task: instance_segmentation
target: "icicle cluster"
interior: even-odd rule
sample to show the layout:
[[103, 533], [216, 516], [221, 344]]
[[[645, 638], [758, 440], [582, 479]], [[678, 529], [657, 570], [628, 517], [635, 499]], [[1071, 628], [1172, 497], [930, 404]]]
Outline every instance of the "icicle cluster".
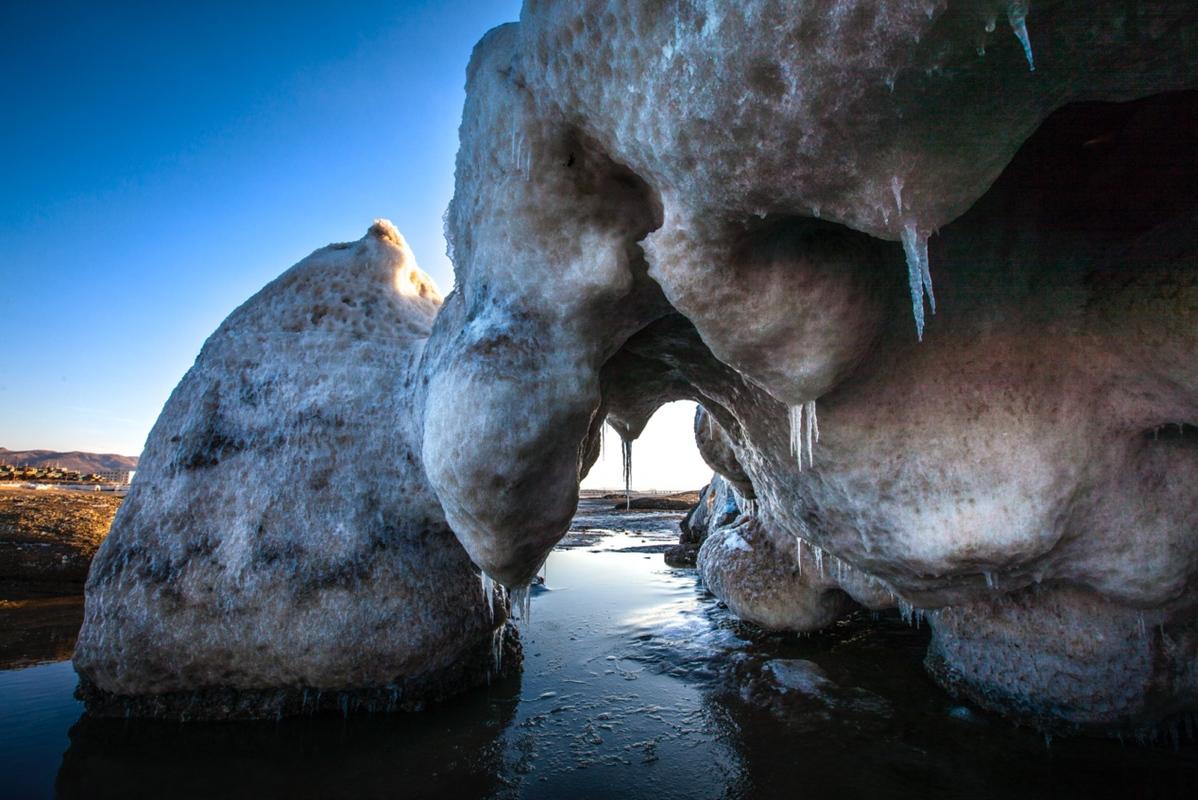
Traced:
[[813, 465], [814, 444], [819, 441], [819, 429], [816, 408], [816, 402], [814, 400], [789, 407], [788, 412], [790, 431], [790, 449], [792, 456], [795, 456], [800, 470], [804, 467], [803, 458], [805, 452], [807, 457], [808, 467]]
[[923, 609], [917, 608], [910, 603], [901, 598], [897, 598], [897, 603], [901, 617], [909, 626], [913, 626], [918, 629], [926, 618], [927, 614]]
[[626, 504], [626, 510], [630, 510], [631, 506], [630, 480], [632, 465], [632, 440], [622, 437], [623, 473], [625, 486]]
[[531, 618], [531, 593], [529, 584], [509, 589], [509, 601], [513, 614], [519, 609], [519, 614], [518, 618], [522, 623], [527, 624]]
[[914, 224], [910, 222], [903, 227], [902, 240], [908, 268], [908, 278], [913, 310], [917, 331], [917, 337], [921, 342], [925, 323], [924, 308], [924, 301], [926, 297], [932, 313], [936, 312], [936, 305], [929, 265], [927, 243], [927, 238], [919, 233]]

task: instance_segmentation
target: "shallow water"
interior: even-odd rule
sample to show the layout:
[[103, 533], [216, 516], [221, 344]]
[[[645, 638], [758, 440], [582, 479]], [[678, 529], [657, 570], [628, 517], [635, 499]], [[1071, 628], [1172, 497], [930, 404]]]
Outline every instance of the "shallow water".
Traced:
[[[72, 695], [74, 676], [67, 661], [0, 671], [0, 795], [7, 797], [527, 797], [531, 798], [902, 797], [1033, 797], [1068, 796], [1193, 797], [1198, 789], [1198, 747], [1192, 744], [1145, 746], [1087, 739], [1052, 740], [950, 700], [927, 679], [920, 664], [928, 635], [893, 616], [858, 615], [819, 637], [765, 636], [733, 619], [698, 587], [694, 571], [668, 568], [656, 550], [676, 540], [677, 514], [608, 514], [601, 503], [585, 503], [576, 525], [592, 529], [569, 536], [546, 563], [546, 588], [533, 594], [532, 619], [522, 625], [526, 658], [523, 675], [417, 715], [294, 720], [266, 723], [176, 724], [87, 719]], [[61, 657], [63, 630], [76, 623], [60, 604], [23, 627], [6, 622], [0, 636], [6, 666]]]

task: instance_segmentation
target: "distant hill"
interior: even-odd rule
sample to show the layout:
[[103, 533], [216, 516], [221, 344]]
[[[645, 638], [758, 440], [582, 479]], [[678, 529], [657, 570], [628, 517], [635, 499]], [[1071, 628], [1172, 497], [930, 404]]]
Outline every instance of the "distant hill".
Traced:
[[43, 450], [15, 451], [0, 447], [0, 463], [15, 466], [44, 467], [59, 466], [67, 470], [83, 473], [93, 473], [97, 471], [120, 470], [137, 470], [138, 457], [113, 454], [98, 454], [78, 451], [62, 452]]

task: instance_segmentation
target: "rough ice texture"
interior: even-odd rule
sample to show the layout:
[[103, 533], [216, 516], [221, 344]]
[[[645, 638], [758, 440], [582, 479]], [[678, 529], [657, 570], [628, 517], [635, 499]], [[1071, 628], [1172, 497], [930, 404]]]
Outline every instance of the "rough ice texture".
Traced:
[[381, 220], [358, 242], [328, 246], [294, 266], [235, 311], [207, 341], [198, 359], [170, 397], [146, 444], [136, 480], [93, 564], [86, 589], [86, 616], [73, 659], [92, 713], [192, 717], [248, 717], [335, 710], [411, 708], [489, 679], [494, 629], [505, 619], [502, 602], [490, 613], [473, 566], [449, 530], [419, 464], [418, 365], [441, 298], [394, 227]]
[[[1197, 16], [1185, 0], [1077, 4], [1039, 0], [1017, 12], [1016, 32], [990, 21], [1009, 16], [1010, 3], [846, 0], [836, 3], [528, 0], [518, 23], [489, 32], [472, 56], [448, 232], [459, 285], [435, 323], [424, 364], [430, 383], [422, 446], [424, 464], [450, 524], [475, 562], [507, 585], [522, 585], [568, 526], [580, 480], [596, 457], [604, 418], [631, 440], [660, 403], [695, 400], [717, 424], [698, 439], [710, 464], [757, 504], [757, 533], [790, 554], [797, 536], [845, 566], [844, 589], [863, 602], [1008, 619], [996, 598], [1043, 586], [1021, 601], [1070, 627], [1049, 646], [1035, 624], [1005, 623], [1010, 648], [994, 633], [995, 661], [1014, 677], [998, 691], [985, 682], [988, 625], [958, 647], [938, 632], [942, 680], [984, 693], [995, 707], [1044, 719], [1063, 707], [1044, 682], [1027, 677], [1085, 635], [1098, 606], [1062, 589], [1166, 619], [1166, 629], [1193, 630], [1198, 550], [1198, 449], [1193, 426], [1198, 417], [1198, 250], [1195, 239], [1195, 106]], [[1151, 639], [1149, 667], [1164, 690], [1150, 703], [1090, 701], [1090, 713], [1063, 715], [1083, 726], [1148, 724], [1192, 704], [1193, 662], [1188, 652]], [[822, 439], [801, 471], [791, 452], [787, 408], [817, 400]], [[1091, 699], [1122, 691], [1108, 669], [1085, 668]], [[928, 300], [922, 345], [912, 320], [912, 295], [927, 293], [935, 277], [935, 316]], [[1068, 656], [1089, 665], [1106, 654], [1078, 646]], [[904, 232], [916, 266], [909, 284]], [[753, 581], [748, 564], [731, 583]]]

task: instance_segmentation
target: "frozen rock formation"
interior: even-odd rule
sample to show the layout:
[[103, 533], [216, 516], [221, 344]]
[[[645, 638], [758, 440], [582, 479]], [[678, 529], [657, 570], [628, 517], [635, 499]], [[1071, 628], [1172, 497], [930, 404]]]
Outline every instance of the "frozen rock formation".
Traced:
[[698, 500], [679, 524], [681, 532], [679, 543], [664, 554], [665, 561], [672, 566], [694, 567], [701, 546], [711, 533], [734, 522], [742, 513], [736, 493], [726, 479], [717, 473], [709, 484], [700, 492]]
[[[1188, 641], [1196, 619], [1198, 484], [1198, 288], [1195, 157], [1198, 15], [1186, 0], [1094, 3], [914, 0], [820, 3], [615, 0], [528, 0], [519, 22], [488, 33], [471, 59], [454, 197], [446, 222], [459, 285], [438, 317], [423, 363], [429, 382], [421, 455], [448, 522], [476, 564], [507, 586], [525, 585], [569, 523], [579, 480], [596, 457], [605, 418], [630, 442], [657, 405], [682, 398], [701, 403], [713, 424], [699, 439], [707, 460], [756, 506], [754, 534], [793, 554], [797, 538], [839, 566], [833, 579], [858, 602], [928, 614], [937, 636], [930, 664], [944, 684], [993, 708], [1050, 724], [1100, 729], [1148, 725], [1192, 705], [1198, 678]], [[1139, 615], [1164, 623], [1164, 634], [1123, 641], [1138, 680], [1130, 690], [1105, 666], [1115, 645], [1084, 647], [1087, 634], [1120, 630]], [[723, 575], [728, 597], [758, 569], [748, 561]], [[1073, 689], [1050, 679], [1054, 668], [1082, 677]], [[1066, 635], [1044, 636], [1050, 618]]]
[[419, 361], [441, 298], [392, 224], [381, 220], [358, 242], [328, 246], [294, 266], [235, 311], [208, 340], [196, 362], [175, 390], [150, 434], [135, 482], [92, 566], [87, 586], [86, 615], [74, 659], [89, 712], [100, 715], [147, 715], [189, 718], [254, 717], [333, 710], [410, 708], [491, 679], [505, 634], [506, 605], [484, 599], [477, 572], [449, 530], [419, 465]]
[[[466, 556], [444, 535], [448, 524], [489, 588], [494, 580], [520, 595], [568, 526], [607, 420], [629, 449], [658, 405], [683, 398], [703, 406], [696, 430], [702, 454], [744, 501], [749, 522], [708, 544], [703, 573], [729, 604], [770, 627], [818, 628], [852, 600], [932, 624], [931, 673], [952, 691], [1046, 727], [1095, 730], [1147, 727], [1195, 706], [1198, 609], [1198, 219], [1198, 14], [1189, 0], [848, 0], [804, 4], [780, 0], [527, 0], [519, 23], [492, 30], [475, 49], [468, 71], [455, 194], [445, 221], [458, 283], [424, 339], [435, 301], [372, 260], [393, 236], [385, 229], [343, 251], [323, 251], [236, 313], [210, 342], [155, 427], [135, 489], [93, 568], [78, 668], [100, 692], [174, 692], [199, 687], [381, 687], [400, 677], [462, 671], [479, 680], [502, 604], [493, 619]], [[376, 279], [363, 293], [333, 289], [340, 277], [301, 281], [306, 272], [344, 274], [351, 263]]]

